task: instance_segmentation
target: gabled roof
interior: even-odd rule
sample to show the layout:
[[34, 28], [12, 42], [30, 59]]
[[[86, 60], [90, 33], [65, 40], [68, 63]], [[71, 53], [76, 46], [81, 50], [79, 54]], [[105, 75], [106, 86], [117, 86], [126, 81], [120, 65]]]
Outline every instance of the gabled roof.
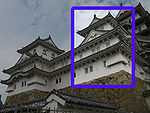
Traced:
[[[79, 35], [81, 35], [81, 36], [86, 37], [86, 34], [88, 34], [92, 29], [95, 29], [101, 25], [105, 23], [107, 23], [113, 21], [115, 18], [111, 14], [110, 12], [104, 18], [100, 19], [93, 23], [93, 22], [91, 22], [92, 24], [89, 25], [89, 26], [77, 32]], [[118, 26], [116, 25], [117, 23], [114, 22], [112, 24], [115, 27], [115, 26]], [[95, 19], [92, 20], [94, 21]], [[95, 17], [94, 17], [95, 18]]]
[[40, 69], [35, 66], [34, 67], [25, 72], [21, 71], [14, 74], [7, 79], [5, 80], [1, 80], [0, 83], [5, 84], [7, 85], [12, 83], [14, 79], [15, 80], [22, 78], [20, 77], [28, 76], [28, 77], [33, 75], [35, 73], [39, 73], [39, 75], [51, 76], [50, 75], [50, 73], [46, 71], [44, 71]]
[[91, 25], [99, 21], [100, 20], [102, 19], [96, 17], [96, 14], [94, 14], [94, 18], [93, 19], [89, 25]]
[[82, 105], [80, 106], [84, 105], [82, 106], [96, 107], [109, 109], [116, 110], [117, 109], [116, 106], [115, 106], [108, 104], [104, 103], [89, 99], [81, 97], [76, 96], [72, 94], [68, 94], [57, 90], [52, 90], [48, 97], [52, 95], [53, 94], [54, 94], [60, 98], [64, 100], [66, 100], [64, 101], [68, 104], [73, 104]]
[[33, 48], [39, 45], [41, 45], [49, 49], [51, 49], [57, 53], [61, 54], [62, 52], [63, 54], [64, 50], [59, 49], [55, 44], [52, 39], [50, 35], [49, 36], [49, 37], [45, 39], [42, 39], [39, 37], [34, 41], [28, 45], [24, 47], [21, 49], [17, 50], [17, 52], [22, 54], [27, 52]]
[[[127, 11], [120, 11], [116, 17], [116, 19], [120, 21], [130, 16], [131, 16], [131, 11], [125, 10]], [[143, 16], [147, 13], [143, 7], [140, 2], [139, 3], [135, 8], [137, 13], [141, 16]]]

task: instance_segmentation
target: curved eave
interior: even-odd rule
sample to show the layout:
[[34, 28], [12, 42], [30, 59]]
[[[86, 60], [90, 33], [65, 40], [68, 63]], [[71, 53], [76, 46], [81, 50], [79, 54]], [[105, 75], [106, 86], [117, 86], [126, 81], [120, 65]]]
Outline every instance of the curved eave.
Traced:
[[[21, 78], [21, 77], [28, 76], [28, 77], [34, 74], [34, 73], [42, 74], [42, 75], [49, 76], [49, 72], [47, 72], [35, 67], [25, 72], [19, 72], [15, 74], [19, 74], [17, 77], [16, 75], [12, 75], [9, 79], [6, 80], [3, 80], [1, 81], [2, 84], [5, 84], [7, 85], [12, 83], [15, 79]], [[28, 75], [30, 75], [28, 76]]]
[[[141, 4], [140, 2], [135, 8], [136, 12], [140, 15], [142, 16], [145, 15], [146, 11], [145, 10]], [[126, 11], [118, 17], [116, 18], [118, 21], [122, 21], [122, 20], [127, 18], [127, 17], [131, 16], [131, 11]]]
[[54, 94], [59, 97], [66, 101], [66, 105], [76, 104], [81, 105], [93, 107], [107, 108], [108, 109], [115, 110], [118, 108], [114, 105], [108, 104], [96, 101], [96, 100], [89, 99], [81, 97], [76, 96], [71, 94], [67, 94], [61, 91], [53, 90], [49, 93], [48, 97], [53, 94]]
[[7, 80], [1, 80], [0, 83], [3, 84], [8, 85]]
[[28, 45], [21, 49], [17, 50], [18, 53], [22, 54], [27, 52], [33, 48], [39, 45], [41, 45], [56, 52], [59, 54], [64, 53], [62, 52], [66, 52], [65, 51], [58, 48], [59, 47], [54, 47], [46, 42], [43, 42], [39, 40], [38, 41], [34, 41], [34, 42]]
[[13, 66], [8, 69], [4, 69], [3, 72], [3, 73], [10, 74], [19, 68], [27, 64], [35, 61], [39, 56], [35, 55], [33, 56], [28, 59], [24, 61], [20, 64], [17, 64]]
[[[5, 73], [10, 74], [15, 70], [27, 64], [33, 63], [35, 61], [39, 60], [44, 62], [50, 65], [51, 64], [52, 64], [59, 60], [68, 57], [66, 58], [70, 58], [70, 51], [64, 53], [62, 54], [61, 54], [55, 58], [51, 60], [50, 61], [39, 56], [33, 56], [29, 58], [29, 59], [25, 61], [20, 64], [14, 66], [8, 69], [3, 71]], [[75, 52], [77, 52], [79, 50], [84, 48], [88, 45], [96, 42], [97, 41], [104, 39], [103, 38], [108, 36], [108, 33], [105, 34], [101, 36], [86, 43], [81, 46], [77, 46], [79, 47], [75, 48]], [[110, 31], [109, 30], [109, 34], [115, 31], [118, 33], [126, 32], [123, 30], [125, 29], [121, 29], [123, 28], [119, 26], [114, 29]]]
[[107, 20], [108, 17], [111, 21], [111, 19], [116, 19], [110, 14], [112, 13], [108, 13], [107, 15], [98, 21], [81, 30], [77, 31], [77, 34], [82, 35], [80, 36], [86, 37], [86, 35], [91, 29], [95, 29], [96, 28], [100, 25], [105, 23], [109, 20]]
[[[97, 40], [100, 40], [101, 38], [101, 40], [107, 37], [108, 37], [108, 34], [109, 36], [112, 32], [112, 34], [115, 33], [119, 33], [121, 36], [123, 33], [127, 33], [125, 34], [129, 35], [129, 32], [124, 29], [119, 23], [115, 28], [111, 30], [107, 30], [107, 32], [103, 34], [98, 37], [97, 37], [94, 39], [90, 41], [83, 44], [83, 42], [87, 39], [84, 39], [80, 45], [74, 50], [76, 51], [79, 47], [80, 49], [89, 44]], [[121, 33], [122, 33], [122, 34], [121, 35]]]
[[96, 17], [96, 15], [94, 15], [94, 17], [90, 24], [89, 25], [89, 26], [99, 21], [100, 20], [102, 19]]

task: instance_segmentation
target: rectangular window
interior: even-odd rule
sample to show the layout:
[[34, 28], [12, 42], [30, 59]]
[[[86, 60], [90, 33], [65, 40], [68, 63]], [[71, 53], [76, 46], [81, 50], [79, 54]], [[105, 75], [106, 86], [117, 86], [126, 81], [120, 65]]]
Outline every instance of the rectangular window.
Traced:
[[85, 68], [85, 73], [88, 73], [88, 68]]
[[22, 81], [22, 85], [21, 86], [23, 87], [27, 85], [26, 82], [27, 81]]
[[22, 88], [24, 86], [24, 82], [22, 82]]
[[26, 86], [26, 81], [24, 81], [24, 86]]
[[56, 84], [58, 84], [58, 79], [56, 79]]
[[90, 66], [90, 72], [93, 72], [93, 66]]
[[47, 85], [47, 80], [45, 80], [45, 85]]
[[104, 61], [104, 67], [106, 67], [106, 61]]
[[59, 78], [59, 83], [61, 83], [61, 78]]
[[76, 78], [76, 73], [74, 73], [74, 78]]

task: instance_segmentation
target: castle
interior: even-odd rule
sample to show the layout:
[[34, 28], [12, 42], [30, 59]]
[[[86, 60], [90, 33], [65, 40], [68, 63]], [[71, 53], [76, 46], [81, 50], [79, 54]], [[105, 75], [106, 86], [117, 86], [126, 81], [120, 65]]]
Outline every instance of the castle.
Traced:
[[[113, 110], [116, 110], [116, 107], [99, 103], [94, 103], [90, 100], [86, 103], [87, 99], [82, 99], [75, 96], [67, 95], [60, 91], [70, 86], [70, 51], [65, 51], [57, 47], [53, 41], [50, 35], [46, 39], [42, 39], [39, 37], [34, 41], [28, 45], [16, 51], [21, 54], [21, 56], [15, 65], [7, 69], [3, 70], [3, 72], [10, 75], [10, 78], [6, 80], [2, 80], [1, 83], [8, 85], [8, 87], [6, 91], [8, 94], [5, 104], [10, 106], [11, 105], [22, 104], [29, 103], [35, 101], [42, 100], [40, 105], [43, 105], [43, 99], [49, 103], [44, 106], [44, 108], [49, 107], [57, 109], [59, 108], [59, 104], [63, 105], [67, 102], [72, 105], [81, 103], [87, 105], [91, 102], [90, 106], [95, 106], [100, 108], [97, 109], [101, 109], [105, 108], [107, 112], [113, 112]], [[103, 18], [97, 18], [95, 14], [93, 19], [89, 26], [77, 32], [80, 35], [84, 38], [83, 42], [75, 49], [75, 72], [74, 74], [75, 84], [131, 84], [131, 20], [131, 12], [127, 11], [120, 11], [116, 17], [113, 17], [110, 12]], [[142, 92], [144, 96], [144, 100], [148, 107], [150, 105], [149, 94], [150, 94], [149, 90], [150, 86], [149, 84], [150, 76], [149, 65], [150, 63], [149, 48], [150, 38], [149, 40], [150, 32], [150, 14], [144, 9], [140, 3], [136, 7], [136, 71], [136, 78], [143, 82], [144, 86], [144, 91]], [[82, 107], [78, 105], [77, 108]], [[68, 98], [71, 100], [68, 102]], [[89, 109], [94, 109], [89, 107]]]

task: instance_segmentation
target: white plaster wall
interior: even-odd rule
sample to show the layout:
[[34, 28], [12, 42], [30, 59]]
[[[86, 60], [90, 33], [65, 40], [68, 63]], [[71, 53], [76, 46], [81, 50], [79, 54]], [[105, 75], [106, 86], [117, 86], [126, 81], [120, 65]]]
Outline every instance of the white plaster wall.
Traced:
[[33, 84], [33, 85], [25, 87], [19, 88], [12, 92], [8, 93], [7, 97], [8, 96], [15, 95], [23, 92], [30, 91], [36, 89], [42, 91], [49, 91], [46, 89], [47, 88], [38, 84]]
[[[49, 84], [51, 81], [51, 80], [44, 76], [35, 75], [30, 78], [28, 78], [24, 77], [15, 82], [14, 85], [16, 84], [16, 89], [13, 90], [15, 91], [13, 91], [8, 94], [9, 96], [12, 95], [27, 91], [29, 91], [35, 89], [43, 91], [49, 91], [50, 87]], [[34, 82], [37, 82], [42, 84], [44, 85], [37, 84], [27, 85], [29, 84]], [[26, 81], [27, 86], [26, 84], [26, 86], [22, 87], [22, 83], [24, 81]], [[47, 85], [46, 83], [45, 79], [46, 81], [47, 79]], [[8, 87], [9, 89], [9, 86]]]
[[[110, 64], [111, 62], [114, 63], [120, 61], [125, 61], [126, 63], [126, 58], [125, 60], [121, 54], [118, 54], [116, 55], [115, 56], [102, 59], [99, 60], [95, 62], [84, 66], [85, 67], [78, 68], [75, 70], [76, 74], [77, 78], [76, 76], [75, 83], [77, 84], [91, 80], [101, 77], [109, 75], [113, 73], [118, 72], [121, 70], [124, 70], [130, 73], [131, 73], [131, 70], [128, 65], [125, 65], [121, 63], [115, 65], [111, 67], [104, 67], [104, 62], [102, 61], [106, 60], [106, 65], [108, 61]], [[91, 64], [93, 67], [93, 72], [88, 72], [86, 75], [85, 70], [85, 68], [88, 68]]]
[[[44, 76], [40, 75], [35, 75], [33, 76], [32, 77], [28, 79], [28, 83], [26, 84], [30, 84], [36, 82], [40, 83], [44, 85], [46, 85], [46, 84], [45, 80], [49, 79], [47, 77], [43, 75]], [[48, 80], [47, 82], [49, 82]]]
[[[83, 53], [82, 51], [82, 56], [81, 58], [79, 54], [75, 55], [75, 62], [79, 60], [95, 53], [102, 50], [107, 48], [119, 42], [119, 40], [116, 36], [114, 39], [113, 37], [110, 41], [110, 45], [106, 45], [106, 42], [100, 43], [98, 43], [98, 45], [93, 47], [89, 49], [84, 51]], [[70, 59], [66, 59], [65, 61], [63, 60], [64, 61], [59, 61], [59, 63], [55, 63], [55, 65], [49, 66], [49, 65], [38, 62], [36, 62], [36, 67], [45, 71], [50, 72], [51, 72], [64, 66], [70, 64]], [[28, 65], [22, 68], [21, 70], [24, 71], [24, 72], [32, 68], [33, 68], [34, 64], [29, 64], [31, 65]], [[38, 46], [39, 50], [38, 48], [39, 53], [42, 52], [43, 48], [42, 46]], [[20, 71], [20, 70], [16, 70], [19, 71]], [[94, 48], [94, 52], [93, 50]]]
[[[113, 73], [118, 72], [121, 70], [124, 70], [130, 73], [131, 73], [131, 60], [130, 63], [129, 63], [128, 59], [129, 61], [129, 59], [121, 54], [122, 53], [117, 53], [119, 54], [115, 54], [113, 57], [107, 57], [99, 60], [95, 62], [84, 66], [75, 70], [76, 75], [75, 82], [77, 84], [79, 84], [83, 82], [87, 82], [87, 81], [95, 79], [103, 76], [107, 76]], [[33, 76], [30, 78], [23, 78], [16, 82], [16, 90], [12, 91], [14, 92], [9, 93], [9, 96], [12, 95], [27, 91], [29, 91], [33, 89], [35, 89], [43, 91], [49, 91], [49, 92], [54, 89], [61, 89], [70, 86], [70, 73], [69, 71], [64, 74], [60, 75], [52, 75], [48, 78], [45, 77], [41, 75], [37, 75]], [[27, 81], [27, 85], [28, 83], [37, 82], [45, 84], [45, 80], [47, 80], [47, 85], [32, 84], [32, 85], [24, 87], [21, 87], [22, 81]], [[123, 61], [129, 64], [126, 65], [122, 64], [122, 63], [114, 65], [111, 67], [104, 67], [104, 60], [106, 60], [106, 65], [112, 64], [119, 61]], [[136, 65], [136, 76], [138, 77], [142, 77], [140, 73], [142, 71], [143, 71], [141, 67], [138, 65]], [[85, 74], [85, 67], [89, 67], [91, 64], [93, 67], [93, 72], [88, 72], [90, 73]], [[57, 84], [56, 83], [56, 79], [60, 80], [58, 79], [61, 78], [61, 82]]]
[[[55, 76], [52, 78], [49, 84], [50, 87], [49, 88], [50, 91], [54, 89], [60, 89], [70, 86], [70, 72], [68, 72], [66, 73], [61, 75]], [[56, 84], [56, 79], [58, 79], [61, 78], [61, 83]]]
[[[86, 50], [83, 52], [82, 53], [82, 57], [79, 56], [79, 54], [75, 55], [75, 62], [81, 59], [93, 54], [97, 52], [105, 49], [113, 45], [114, 45], [120, 41], [118, 38], [119, 37], [114, 37], [116, 38], [112, 38], [110, 41], [110, 45], [106, 45], [106, 42], [98, 43], [98, 45], [93, 47], [88, 50]], [[94, 52], [91, 50], [94, 49]]]

